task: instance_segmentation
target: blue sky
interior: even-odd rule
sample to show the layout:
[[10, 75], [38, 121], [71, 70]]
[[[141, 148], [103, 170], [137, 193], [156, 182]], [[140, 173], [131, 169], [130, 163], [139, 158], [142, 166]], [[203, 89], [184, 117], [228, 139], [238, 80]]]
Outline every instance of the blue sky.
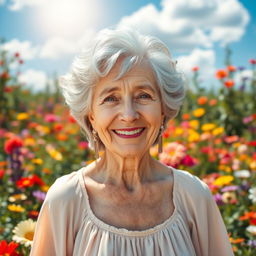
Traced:
[[[22, 68], [21, 81], [37, 90], [43, 88], [47, 78], [56, 73], [60, 75], [67, 72], [74, 56], [83, 46], [85, 42], [94, 36], [97, 31], [106, 27], [125, 25], [133, 27], [145, 34], [151, 34], [158, 37], [167, 44], [174, 58], [178, 60], [178, 66], [187, 76], [191, 75], [191, 67], [198, 65], [201, 70], [201, 79], [207, 87], [212, 84], [215, 69], [224, 67], [224, 46], [228, 44], [233, 52], [232, 61], [235, 66], [244, 66], [247, 70], [249, 66], [248, 60], [256, 57], [256, 4], [254, 0], [171, 0], [153, 1], [141, 0], [131, 1], [109, 0], [0, 0], [0, 37], [5, 38], [5, 44], [0, 47], [13, 52], [19, 51], [25, 62]], [[250, 71], [244, 70], [245, 74], [251, 76]]]

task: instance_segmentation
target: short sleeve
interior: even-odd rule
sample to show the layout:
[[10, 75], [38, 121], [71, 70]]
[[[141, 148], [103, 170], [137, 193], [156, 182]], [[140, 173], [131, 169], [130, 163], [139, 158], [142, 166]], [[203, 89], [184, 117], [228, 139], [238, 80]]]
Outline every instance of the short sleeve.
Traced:
[[76, 232], [82, 217], [81, 206], [79, 199], [81, 196], [76, 186], [77, 181], [73, 173], [56, 180], [49, 190], [40, 211], [36, 226], [35, 233], [31, 250], [30, 256], [68, 256], [73, 254], [73, 250]]
[[185, 191], [182, 196], [183, 203], [185, 204], [184, 211], [189, 224], [193, 244], [195, 248], [197, 256], [234, 256], [232, 249], [228, 236], [227, 231], [218, 207], [207, 185], [197, 177], [188, 173], [183, 171], [181, 183], [184, 183], [179, 186], [185, 186]]

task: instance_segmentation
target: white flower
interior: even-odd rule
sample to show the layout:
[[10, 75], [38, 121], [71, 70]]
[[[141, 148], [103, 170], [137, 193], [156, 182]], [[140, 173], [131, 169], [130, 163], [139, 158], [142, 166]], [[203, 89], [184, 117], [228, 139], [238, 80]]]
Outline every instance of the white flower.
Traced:
[[254, 202], [252, 203], [256, 203], [256, 187], [254, 187], [250, 189], [249, 190], [250, 195], [249, 193], [249, 199], [250, 199]]
[[251, 234], [256, 235], [256, 225], [251, 225], [247, 227], [246, 230], [251, 233]]
[[249, 178], [251, 175], [250, 171], [246, 170], [239, 170], [241, 171], [236, 171], [234, 172], [234, 176], [238, 178]]
[[27, 219], [29, 220], [22, 221], [13, 229], [14, 236], [11, 238], [18, 243], [23, 244], [27, 247], [31, 246], [32, 245], [35, 229], [36, 222], [35, 222], [31, 219]]

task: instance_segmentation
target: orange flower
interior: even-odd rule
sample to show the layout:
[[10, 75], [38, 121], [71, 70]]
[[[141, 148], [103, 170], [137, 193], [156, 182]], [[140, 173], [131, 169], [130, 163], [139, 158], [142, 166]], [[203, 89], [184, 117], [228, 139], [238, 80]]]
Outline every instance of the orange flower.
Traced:
[[212, 99], [209, 101], [209, 105], [212, 106], [216, 105], [217, 104], [217, 100], [216, 99]]
[[215, 75], [217, 79], [225, 79], [223, 78], [227, 77], [228, 73], [226, 70], [218, 70]]
[[236, 67], [235, 67], [231, 65], [229, 66], [227, 66], [227, 70], [230, 72], [235, 72], [236, 71]]
[[202, 96], [197, 99], [197, 103], [200, 105], [203, 105], [207, 103], [208, 99], [206, 96]]
[[182, 119], [185, 120], [189, 120], [190, 116], [188, 113], [185, 113], [182, 115]]
[[197, 66], [193, 67], [192, 70], [193, 72], [197, 72], [199, 69], [199, 67]]
[[227, 88], [230, 88], [234, 86], [235, 84], [233, 80], [226, 80], [224, 84]]
[[239, 238], [235, 239], [231, 237], [230, 238], [230, 242], [233, 244], [238, 244], [243, 243], [245, 239], [243, 238]]

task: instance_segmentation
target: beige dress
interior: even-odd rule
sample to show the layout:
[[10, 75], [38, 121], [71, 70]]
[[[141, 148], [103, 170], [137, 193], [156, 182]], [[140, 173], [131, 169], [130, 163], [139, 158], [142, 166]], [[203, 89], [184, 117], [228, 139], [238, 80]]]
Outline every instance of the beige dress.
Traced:
[[227, 232], [218, 208], [207, 185], [198, 178], [185, 171], [173, 169], [174, 182], [173, 191], [173, 201], [175, 209], [172, 215], [164, 222], [154, 227], [141, 231], [134, 231], [115, 227], [107, 224], [95, 216], [90, 207], [89, 200], [83, 177], [83, 172], [84, 168], [61, 177], [56, 180], [49, 190], [40, 212], [30, 256], [126, 256], [169, 256], [229, 256], [233, 255]]

